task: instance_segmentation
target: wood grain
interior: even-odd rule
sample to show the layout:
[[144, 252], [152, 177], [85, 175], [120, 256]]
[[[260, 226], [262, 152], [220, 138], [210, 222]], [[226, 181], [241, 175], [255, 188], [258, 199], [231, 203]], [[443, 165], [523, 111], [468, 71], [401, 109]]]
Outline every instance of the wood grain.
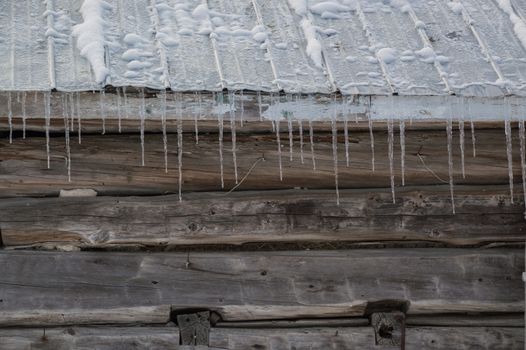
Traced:
[[[178, 329], [174, 327], [69, 327], [46, 329], [44, 338], [44, 329], [0, 329], [0, 341], [3, 350], [82, 350], [86, 349], [109, 350], [127, 350], [131, 348], [139, 350], [189, 350], [190, 346], [179, 346]], [[211, 328], [210, 346], [199, 347], [204, 350], [243, 350], [247, 349], [270, 350], [283, 350], [332, 349], [337, 350], [360, 349], [375, 349], [372, 327], [336, 327], [332, 328], [304, 328], [283, 330], [269, 329], [243, 329]], [[524, 345], [524, 330], [519, 328], [487, 327], [412, 327], [406, 329], [406, 350], [430, 349], [435, 350], [464, 350], [478, 348], [501, 350], [522, 350]]]
[[302, 190], [188, 194], [181, 203], [176, 195], [146, 197], [28, 198], [5, 199], [0, 202], [0, 227], [3, 244], [9, 248], [32, 247], [60, 249], [80, 248], [169, 247], [174, 245], [221, 244], [239, 244], [257, 242], [343, 242], [422, 241], [453, 245], [477, 245], [498, 242], [524, 242], [526, 235], [523, 202], [509, 203], [507, 186], [458, 186], [456, 192], [456, 216], [451, 211], [449, 187], [443, 185], [411, 188], [407, 187], [397, 192], [397, 204], [392, 204], [390, 193], [384, 189], [358, 190], [342, 190], [339, 207], [335, 202], [334, 192], [329, 190]]
[[[218, 312], [224, 320], [244, 320], [322, 317], [361, 316], [372, 310], [376, 303], [407, 303], [409, 314], [476, 312], [519, 312], [524, 310], [524, 284], [520, 276], [524, 270], [524, 249], [364, 249], [366, 250], [289, 252], [169, 253], [42, 252], [22, 251], [0, 251], [0, 264], [2, 271], [0, 278], [0, 326], [115, 323], [112, 308], [128, 316], [125, 323], [144, 322], [141, 312], [149, 312], [147, 319], [151, 322], [152, 309], [170, 307], [174, 310], [200, 308]], [[164, 322], [169, 320], [166, 312]]]
[[[0, 140], [0, 197], [25, 196], [57, 196], [61, 189], [91, 188], [103, 195], [154, 195], [178, 192], [177, 148], [175, 137], [169, 138], [168, 173], [164, 172], [164, 158], [162, 137], [157, 134], [146, 135], [145, 146], [146, 166], [141, 167], [140, 141], [138, 135], [102, 135], [84, 137], [81, 145], [72, 140], [72, 182], [68, 182], [65, 164], [65, 146], [63, 137], [51, 139], [51, 169], [46, 169], [46, 138], [34, 137], [16, 141], [10, 145], [6, 139]], [[331, 139], [331, 135], [326, 133], [316, 133], [315, 146], [316, 170], [313, 170], [308, 141], [305, 137], [304, 164], [300, 161], [298, 134], [293, 143], [293, 161], [289, 161], [288, 136], [284, 133], [281, 140], [282, 148], [283, 182], [279, 177], [278, 155], [275, 135], [265, 134], [237, 135], [237, 161], [239, 178], [247, 177], [236, 190], [288, 189], [298, 187], [314, 189], [334, 188], [335, 184]], [[231, 190], [235, 185], [233, 160], [229, 135], [225, 135], [224, 150], [225, 188], [221, 189], [218, 135], [202, 135], [197, 146], [191, 134], [185, 134], [183, 149], [183, 192]], [[387, 136], [386, 132], [378, 132], [375, 137], [375, 173], [371, 169], [370, 139], [368, 132], [353, 132], [350, 137], [350, 167], [346, 167], [343, 134], [339, 140], [339, 188], [390, 187]], [[471, 147], [466, 142], [466, 177], [462, 179], [458, 138], [455, 136], [454, 155], [454, 178], [456, 184], [508, 184], [505, 136], [503, 130], [484, 130], [477, 133], [477, 158], [471, 156]], [[406, 134], [406, 185], [445, 184], [448, 180], [448, 161], [445, 131], [413, 131]], [[515, 181], [520, 181], [520, 168], [518, 138], [514, 137], [513, 153]], [[396, 187], [401, 186], [400, 151], [397, 143], [395, 149], [394, 171]], [[516, 185], [516, 196], [520, 197], [520, 186]]]

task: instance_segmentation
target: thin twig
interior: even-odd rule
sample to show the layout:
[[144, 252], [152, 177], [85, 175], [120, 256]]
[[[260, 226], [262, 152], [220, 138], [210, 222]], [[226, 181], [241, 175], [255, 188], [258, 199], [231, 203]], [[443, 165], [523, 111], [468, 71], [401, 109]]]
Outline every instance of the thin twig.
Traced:
[[450, 182], [444, 180], [441, 178], [432, 170], [425, 164], [424, 160], [420, 154], [420, 152], [418, 152], [417, 155], [421, 161], [424, 167], [434, 176], [440, 181], [446, 184]]
[[260, 161], [265, 161], [265, 157], [261, 157], [256, 160], [247, 172], [239, 182], [239, 183], [235, 185], [232, 189], [227, 192], [226, 194], [228, 194], [232, 192], [241, 185], [250, 174], [251, 172], [256, 166]]

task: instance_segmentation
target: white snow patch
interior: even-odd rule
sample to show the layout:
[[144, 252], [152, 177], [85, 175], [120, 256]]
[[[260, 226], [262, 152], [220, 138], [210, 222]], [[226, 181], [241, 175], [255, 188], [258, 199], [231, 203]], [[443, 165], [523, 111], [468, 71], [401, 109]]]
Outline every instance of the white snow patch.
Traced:
[[317, 38], [316, 28], [312, 25], [311, 21], [306, 18], [303, 18], [300, 23], [302, 29], [304, 33], [305, 37], [307, 41], [306, 52], [311, 59], [318, 68], [322, 68], [322, 48], [321, 44]]
[[102, 0], [85, 0], [80, 8], [80, 12], [83, 18], [83, 23], [74, 26], [71, 34], [77, 38], [77, 47], [80, 51], [81, 56], [88, 60], [95, 75], [95, 81], [99, 84], [103, 84], [110, 70], [105, 66], [105, 43], [106, 45], [105, 32], [106, 23], [104, 20], [104, 12], [112, 8], [110, 4]]
[[392, 48], [383, 48], [379, 50], [378, 49], [377, 55], [380, 60], [381, 60], [386, 64], [390, 64], [396, 61], [396, 52], [397, 51]]
[[325, 13], [331, 13], [336, 14], [342, 12], [347, 12], [351, 11], [351, 8], [347, 6], [341, 4], [335, 1], [326, 1], [315, 4], [309, 7], [309, 10], [313, 13], [318, 15], [322, 15]]
[[463, 9], [463, 5], [461, 3], [457, 2], [454, 2], [452, 1], [447, 3], [448, 6], [451, 10], [453, 13], [458, 14], [456, 15], [462, 14]]
[[436, 58], [436, 55], [434, 50], [430, 47], [425, 47], [415, 52], [420, 59], [422, 61], [426, 63], [434, 63]]
[[306, 16], [307, 14], [307, 1], [305, 0], [288, 0], [289, 4], [291, 7], [295, 12], [297, 14], [301, 16]]
[[510, 17], [510, 21], [513, 23], [513, 27], [514, 31], [518, 38], [526, 50], [526, 24], [521, 17], [516, 14], [514, 9], [511, 4], [510, 0], [497, 0], [499, 7]]

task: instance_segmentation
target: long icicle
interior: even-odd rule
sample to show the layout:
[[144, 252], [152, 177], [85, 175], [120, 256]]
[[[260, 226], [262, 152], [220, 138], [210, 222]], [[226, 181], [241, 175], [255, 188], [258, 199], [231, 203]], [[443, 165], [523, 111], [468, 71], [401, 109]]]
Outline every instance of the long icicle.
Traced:
[[525, 208], [524, 216], [526, 220], [526, 158], [526, 153], [525, 146], [526, 148], [525, 131], [525, 125], [524, 116], [522, 116], [519, 125], [520, 148], [521, 166], [523, 193]]
[[22, 115], [23, 133], [23, 139], [26, 139], [26, 123], [27, 119], [26, 112], [26, 97], [27, 93], [24, 91], [22, 94]]
[[284, 180], [283, 179], [282, 159], [281, 143], [280, 136], [280, 121], [278, 120], [276, 120], [275, 125], [276, 136], [278, 151], [279, 172], [280, 181]]
[[50, 169], [50, 121], [51, 115], [50, 117], [51, 109], [51, 92], [47, 90], [44, 94], [45, 114], [45, 124], [46, 144], [47, 164], [47, 168]]
[[300, 119], [298, 119], [298, 125], [300, 141], [300, 158], [301, 164], [304, 164], [304, 154], [303, 150], [304, 146], [303, 129], [302, 120]]
[[74, 93], [68, 93], [69, 100], [70, 118], [70, 133], [75, 131], [75, 106]]
[[293, 130], [292, 121], [292, 117], [288, 112], [287, 117], [287, 122], [289, 141], [289, 161], [293, 161]]
[[231, 131], [232, 153], [234, 169], [235, 184], [238, 184], [238, 179], [237, 156], [236, 150], [237, 144], [236, 130], [235, 107], [235, 93], [231, 91], [229, 93], [229, 112]]
[[100, 111], [102, 123], [102, 134], [104, 135], [106, 132], [106, 123], [105, 108], [104, 103], [105, 105], [105, 90], [101, 88], [99, 97], [100, 99]]
[[178, 148], [178, 191], [179, 201], [182, 202], [182, 168], [183, 146], [183, 141], [182, 118], [182, 101], [180, 97], [176, 100], [179, 100], [177, 107], [177, 126]]
[[464, 100], [465, 99], [461, 98], [460, 114], [459, 125], [458, 123], [459, 129], [459, 138], [461, 157], [461, 170], [463, 179], [465, 179], [465, 130], [464, 126], [465, 122], [465, 112], [464, 108], [465, 108]]
[[454, 192], [453, 169], [453, 165], [452, 142], [453, 131], [452, 124], [452, 117], [451, 115], [448, 117], [446, 130], [447, 134], [447, 139], [448, 161], [448, 167], [449, 179], [450, 191], [452, 210], [453, 214], [456, 214], [455, 204], [454, 197]]
[[510, 120], [511, 116], [509, 114], [505, 120], [506, 147], [507, 158], [508, 168], [509, 186], [510, 192], [510, 201], [513, 205], [514, 202], [513, 173], [512, 145], [512, 141], [511, 126]]
[[388, 152], [389, 162], [390, 180], [392, 199], [393, 203], [396, 203], [395, 190], [394, 164], [394, 132], [393, 121], [391, 116], [389, 116], [388, 121]]
[[199, 138], [198, 121], [200, 118], [202, 114], [202, 97], [201, 92], [196, 92], [198, 105], [197, 111], [195, 111], [194, 116], [194, 125], [195, 137], [195, 141], [196, 145], [199, 144]]
[[375, 152], [373, 126], [373, 124], [371, 112], [371, 101], [369, 101], [369, 108], [367, 114], [368, 120], [368, 124], [370, 137], [371, 157], [371, 161], [372, 171], [375, 172]]
[[228, 91], [229, 114], [231, 133], [231, 149], [234, 168], [234, 172], [235, 184], [238, 184], [237, 154], [236, 151], [237, 144], [236, 124], [235, 101], [235, 91]]
[[[122, 104], [121, 89], [119, 88], [116, 89], [117, 101], [117, 105], [118, 125], [118, 132], [121, 133], [122, 131]], [[166, 98], [165, 96], [165, 100], [166, 102]]]
[[145, 112], [145, 99], [144, 88], [140, 88], [139, 94], [140, 96], [140, 105], [139, 109], [140, 125], [140, 131], [141, 151], [141, 165], [145, 167]]
[[161, 93], [161, 119], [162, 125], [163, 143], [164, 159], [165, 173], [168, 173], [168, 144], [167, 140], [166, 111], [166, 90], [162, 90]]
[[223, 162], [224, 164], [223, 155], [223, 133], [224, 129], [223, 120], [223, 116], [221, 110], [223, 102], [223, 97], [222, 93], [219, 93], [218, 98], [217, 104], [219, 105], [217, 109], [218, 110], [217, 121], [218, 119], [219, 137], [219, 147], [220, 169], [220, 173], [221, 187], [223, 190], [224, 186], [224, 167]]
[[8, 100], [7, 104], [8, 114], [9, 134], [9, 143], [12, 144], [13, 136], [13, 125], [12, 118], [13, 120], [12, 105], [12, 93], [10, 92], [8, 92]]
[[475, 127], [473, 115], [471, 109], [471, 105], [468, 98], [468, 100], [466, 102], [467, 106], [467, 110], [469, 115], [470, 121], [471, 136], [472, 144], [472, 156], [475, 157], [476, 157], [476, 142]]
[[314, 148], [314, 135], [312, 121], [310, 120], [308, 121], [309, 129], [309, 135], [310, 143], [311, 157], [313, 168], [313, 170], [316, 170], [316, 164]]
[[71, 159], [70, 136], [70, 128], [69, 124], [68, 105], [68, 95], [61, 95], [62, 103], [62, 110], [64, 122], [65, 143], [66, 149], [66, 163], [68, 182], [71, 182]]
[[406, 154], [405, 145], [405, 121], [402, 117], [399, 122], [400, 138], [400, 150], [401, 172], [401, 180], [402, 186], [405, 186], [405, 158]]
[[81, 118], [80, 107], [80, 94], [78, 91], [76, 94], [76, 110], [77, 118], [78, 126], [77, 124], [78, 139], [78, 143], [81, 144], [82, 140], [81, 136], [82, 130]]
[[345, 153], [346, 161], [346, 165], [348, 168], [350, 164], [349, 149], [349, 142], [348, 123], [348, 117], [346, 114], [344, 117], [344, 131]]
[[338, 175], [338, 163], [337, 144], [338, 140], [337, 139], [337, 126], [336, 113], [334, 112], [332, 119], [332, 142], [333, 160], [334, 176], [335, 182], [336, 202], [339, 207], [340, 204], [339, 186]]

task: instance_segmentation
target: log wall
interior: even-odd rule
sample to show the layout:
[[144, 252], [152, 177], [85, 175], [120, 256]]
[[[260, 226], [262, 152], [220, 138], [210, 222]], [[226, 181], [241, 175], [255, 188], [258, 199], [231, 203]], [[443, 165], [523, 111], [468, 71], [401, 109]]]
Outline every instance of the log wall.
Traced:
[[[176, 121], [168, 121], [168, 172], [164, 172], [164, 154], [160, 124], [146, 122], [145, 167], [140, 165], [140, 140], [136, 120], [122, 120], [119, 134], [115, 115], [107, 115], [107, 135], [100, 135], [100, 119], [83, 119], [82, 145], [77, 142], [77, 131], [71, 133], [72, 182], [67, 179], [64, 135], [59, 117], [51, 121], [51, 168], [47, 170], [46, 141], [41, 118], [27, 120], [27, 138], [23, 140], [17, 111], [12, 145], [5, 136], [0, 143], [0, 349], [184, 349], [176, 315], [208, 310], [213, 314], [207, 349], [378, 349], [370, 315], [380, 312], [402, 312], [405, 319], [405, 344], [384, 347], [388, 349], [524, 349], [524, 241], [526, 237], [518, 129], [513, 129], [514, 202], [510, 200], [505, 134], [501, 123], [476, 123], [476, 158], [472, 155], [470, 124], [465, 125], [465, 177], [461, 176], [458, 125], [455, 125], [453, 152], [456, 214], [452, 215], [445, 124], [437, 122], [406, 124], [405, 186], [401, 185], [400, 149], [396, 132], [394, 166], [396, 203], [391, 196], [386, 124], [374, 123], [375, 171], [371, 172], [371, 147], [367, 121], [349, 123], [350, 165], [346, 165], [343, 123], [338, 123], [338, 175], [340, 203], [336, 203], [331, 126], [321, 122], [314, 125], [314, 170], [306, 126], [301, 163], [299, 127], [294, 123], [292, 162], [286, 122], [280, 125], [283, 180], [279, 178], [279, 152], [270, 122], [260, 122], [255, 108], [247, 106], [244, 126], [238, 125], [236, 154], [240, 184], [235, 185], [230, 124], [225, 122], [224, 147], [224, 189], [221, 185], [217, 122], [205, 116], [199, 123], [199, 141], [196, 145], [192, 115], [185, 116], [182, 158], [182, 202], [178, 195], [179, 181]], [[8, 127], [2, 119], [0, 134], [8, 136]], [[88, 99], [86, 110], [97, 110]]]

